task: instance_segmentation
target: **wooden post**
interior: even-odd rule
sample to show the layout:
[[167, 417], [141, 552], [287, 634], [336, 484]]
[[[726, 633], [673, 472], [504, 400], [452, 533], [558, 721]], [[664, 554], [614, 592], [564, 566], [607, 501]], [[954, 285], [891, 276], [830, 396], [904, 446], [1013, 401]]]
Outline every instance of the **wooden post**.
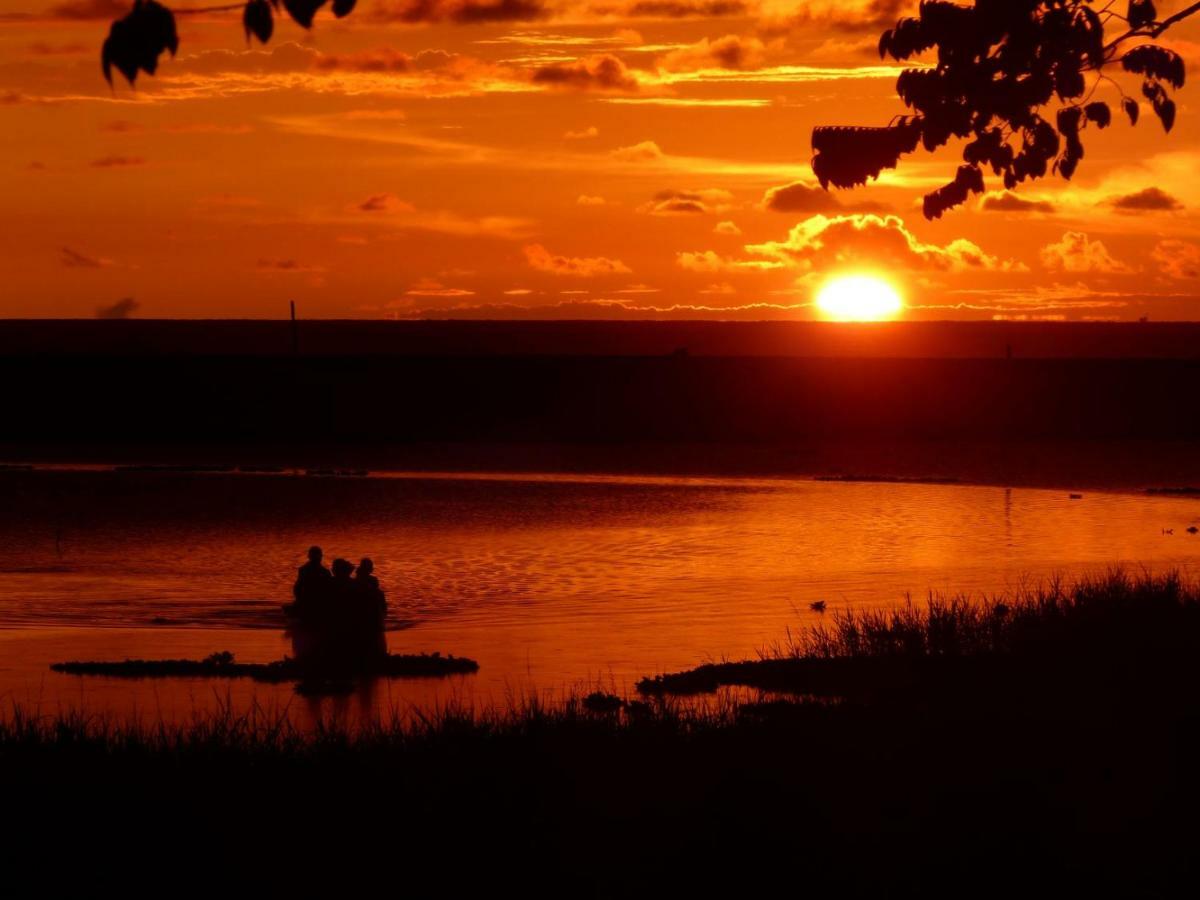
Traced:
[[292, 352], [294, 356], [299, 354], [299, 346], [297, 326], [295, 301], [289, 301], [290, 309], [291, 329], [292, 345]]

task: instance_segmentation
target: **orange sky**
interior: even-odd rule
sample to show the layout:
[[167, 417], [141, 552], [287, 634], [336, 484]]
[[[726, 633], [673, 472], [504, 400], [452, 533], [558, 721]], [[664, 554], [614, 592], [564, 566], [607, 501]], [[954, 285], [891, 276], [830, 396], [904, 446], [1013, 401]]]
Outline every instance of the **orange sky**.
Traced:
[[[323, 9], [311, 34], [280, 16], [272, 43], [247, 49], [238, 12], [179, 17], [181, 52], [154, 77], [110, 90], [99, 73], [98, 52], [120, 0], [7, 0], [0, 15], [0, 200], [4, 213], [2, 316], [281, 317], [292, 299], [308, 317], [813, 318], [812, 295], [832, 273], [882, 271], [903, 289], [910, 319], [1027, 317], [1200, 319], [1200, 124], [1189, 86], [1179, 92], [1180, 121], [1168, 137], [1148, 110], [1136, 129], [1123, 120], [1088, 138], [1086, 158], [1072, 183], [1053, 178], [1022, 186], [1017, 197], [977, 198], [933, 224], [920, 215], [919, 197], [952, 177], [961, 148], [913, 156], [869, 188], [827, 195], [812, 186], [809, 138], [815, 124], [884, 124], [903, 108], [894, 93], [894, 73], [873, 52], [879, 33], [910, 5], [902, 0], [363, 0], [345, 21]], [[1200, 72], [1199, 19], [1175, 29], [1171, 43]]]

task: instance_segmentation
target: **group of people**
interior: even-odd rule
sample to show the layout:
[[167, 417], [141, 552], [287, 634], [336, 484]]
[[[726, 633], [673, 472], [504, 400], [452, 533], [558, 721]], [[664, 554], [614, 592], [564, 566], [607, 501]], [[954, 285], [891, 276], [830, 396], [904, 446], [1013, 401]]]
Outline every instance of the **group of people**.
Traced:
[[293, 590], [294, 602], [283, 607], [293, 624], [292, 637], [297, 660], [312, 667], [341, 670], [366, 668], [386, 654], [384, 627], [387, 604], [370, 558], [363, 558], [357, 567], [345, 559], [335, 559], [329, 569], [324, 565], [322, 548], [314, 546], [309, 549], [307, 562], [299, 568]]

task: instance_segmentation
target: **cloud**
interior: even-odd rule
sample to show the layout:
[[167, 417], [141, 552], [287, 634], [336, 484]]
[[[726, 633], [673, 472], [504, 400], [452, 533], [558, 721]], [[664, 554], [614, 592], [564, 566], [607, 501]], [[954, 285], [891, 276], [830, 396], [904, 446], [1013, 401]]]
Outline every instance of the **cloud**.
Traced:
[[[312, 68], [317, 71], [348, 71], [372, 73], [403, 73], [446, 69], [461, 63], [477, 62], [472, 58], [438, 49], [425, 49], [413, 55], [387, 47], [353, 53], [339, 54], [316, 53], [311, 60]], [[303, 61], [304, 55], [297, 55], [297, 61]]]
[[1175, 211], [1183, 209], [1184, 205], [1174, 197], [1156, 187], [1149, 187], [1141, 191], [1114, 198], [1108, 202], [1118, 212], [1135, 214], [1144, 212], [1167, 211]]
[[610, 152], [613, 158], [626, 162], [648, 162], [662, 159], [666, 155], [654, 141], [644, 141], [634, 145], [619, 148]]
[[812, 213], [829, 211], [839, 206], [837, 199], [827, 191], [816, 185], [812, 185], [799, 181], [790, 184], [771, 188], [765, 192], [762, 203], [766, 209], [777, 212], [792, 213]]
[[1019, 268], [1018, 264], [1003, 261], [987, 254], [971, 241], [960, 238], [945, 245], [925, 244], [909, 231], [902, 219], [894, 215], [856, 214], [829, 217], [817, 214], [792, 228], [786, 240], [749, 245], [745, 249], [749, 254], [808, 269], [858, 264], [917, 270], [954, 271], [969, 270], [1009, 271]]
[[633, 18], [641, 17], [670, 19], [677, 18], [710, 18], [747, 15], [750, 11], [750, 6], [743, 0], [633, 0], [623, 5], [598, 4], [592, 8], [601, 15], [616, 15]]
[[1192, 279], [1200, 277], [1200, 246], [1174, 239], [1160, 241], [1150, 254], [1153, 261], [1157, 263], [1161, 271], [1170, 277], [1178, 279]]
[[650, 202], [639, 207], [637, 212], [654, 215], [701, 214], [720, 212], [729, 208], [732, 201], [732, 195], [727, 191], [719, 189], [691, 190], [686, 191], [670, 189], [658, 192]]
[[580, 195], [577, 199], [577, 205], [584, 206], [602, 206], [606, 204], [605, 198], [599, 196], [585, 195]]
[[905, 15], [915, 15], [918, 7], [916, 0], [808, 0], [796, 11], [781, 15], [768, 12], [761, 27], [769, 33], [788, 33], [815, 25], [849, 32], [874, 31], [895, 25], [898, 19]]
[[619, 58], [611, 54], [601, 54], [580, 59], [567, 63], [553, 63], [534, 69], [530, 79], [535, 84], [579, 90], [618, 92], [633, 92], [639, 89], [639, 81]]
[[714, 227], [713, 232], [717, 234], [729, 236], [738, 236], [742, 234], [741, 230], [733, 221], [721, 221]]
[[980, 204], [980, 209], [984, 211], [997, 212], [1026, 213], [1053, 213], [1056, 208], [1052, 203], [1045, 201], [1029, 200], [1009, 191], [987, 193]]
[[90, 166], [97, 168], [112, 168], [133, 167], [145, 165], [146, 161], [144, 158], [138, 157], [115, 155], [104, 157], [91, 161]]
[[590, 277], [615, 274], [630, 274], [631, 270], [620, 260], [601, 257], [583, 258], [554, 255], [541, 244], [531, 244], [524, 248], [526, 258], [530, 266], [536, 270], [562, 276]]
[[398, 198], [390, 193], [379, 193], [371, 196], [355, 206], [357, 210], [370, 213], [388, 213], [411, 212], [416, 208], [411, 204]]
[[127, 297], [110, 304], [97, 307], [95, 311], [95, 317], [101, 319], [124, 319], [128, 318], [141, 307], [140, 303], [131, 297]]
[[757, 38], [730, 34], [715, 40], [703, 39], [695, 44], [671, 51], [660, 58], [659, 65], [669, 71], [692, 71], [710, 69], [744, 70], [757, 68], [762, 65], [766, 54], [766, 49], [762, 41]]
[[257, 262], [256, 267], [259, 271], [292, 274], [320, 273], [327, 271], [322, 267], [309, 265], [290, 258], [282, 259], [276, 259], [260, 258]]
[[67, 247], [62, 247], [60, 260], [63, 266], [70, 268], [102, 268], [112, 266], [113, 262], [107, 259], [93, 257]]
[[121, 18], [128, 14], [132, 5], [128, 0], [67, 0], [49, 7], [48, 13], [51, 18], [70, 20], [113, 20]]
[[52, 44], [41, 41], [35, 41], [28, 46], [28, 52], [36, 56], [48, 57], [77, 55], [92, 52], [95, 48], [79, 42], [74, 42], [59, 44]]
[[447, 22], [457, 24], [472, 24], [505, 22], [534, 21], [550, 17], [552, 10], [541, 0], [389, 0], [375, 5], [366, 16], [367, 20], [379, 22], [426, 23]]
[[472, 296], [476, 293], [470, 290], [447, 287], [435, 279], [423, 278], [414, 284], [405, 292], [407, 296], [432, 297], [457, 297]]
[[1066, 232], [1059, 242], [1047, 245], [1040, 251], [1040, 257], [1043, 264], [1049, 270], [1076, 273], [1091, 272], [1109, 274], [1127, 273], [1131, 271], [1128, 266], [1114, 259], [1101, 241], [1091, 241], [1086, 234], [1079, 232]]
[[116, 133], [135, 133], [143, 130], [143, 126], [138, 123], [127, 120], [114, 120], [100, 124], [101, 131]]
[[739, 260], [723, 257], [714, 251], [708, 250], [695, 252], [679, 252], [676, 259], [678, 265], [685, 270], [700, 273], [745, 272], [760, 272], [784, 268], [787, 263], [777, 260]]
[[563, 134], [564, 139], [571, 140], [579, 140], [595, 138], [599, 135], [599, 131], [594, 125], [587, 128], [575, 131], [569, 130]]

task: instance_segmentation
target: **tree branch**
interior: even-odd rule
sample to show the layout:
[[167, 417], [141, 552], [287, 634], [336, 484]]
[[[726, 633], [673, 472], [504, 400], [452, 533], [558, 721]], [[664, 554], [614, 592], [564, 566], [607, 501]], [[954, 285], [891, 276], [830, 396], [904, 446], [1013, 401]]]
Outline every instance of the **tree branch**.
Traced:
[[1122, 43], [1132, 38], [1139, 37], [1157, 38], [1175, 24], [1200, 12], [1200, 2], [1198, 2], [1147, 28], [1142, 28], [1131, 30], [1116, 38], [1105, 47], [1106, 53], [1114, 49]]

